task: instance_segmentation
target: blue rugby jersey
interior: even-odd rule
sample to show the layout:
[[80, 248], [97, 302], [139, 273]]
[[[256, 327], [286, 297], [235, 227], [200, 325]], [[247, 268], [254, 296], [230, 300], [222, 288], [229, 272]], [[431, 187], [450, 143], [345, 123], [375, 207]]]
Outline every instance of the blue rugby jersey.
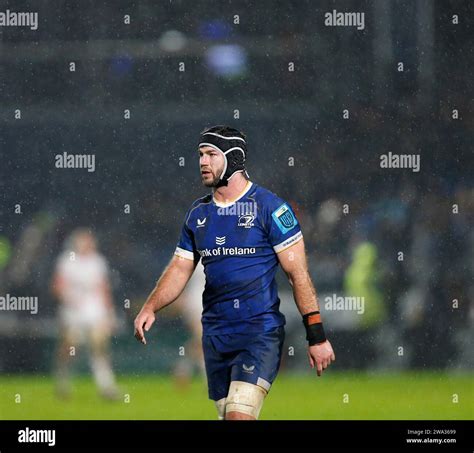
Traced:
[[280, 301], [277, 292], [277, 285], [275, 279], [278, 263], [277, 253], [298, 242], [303, 236], [297, 219], [288, 203], [284, 201], [268, 190], [248, 181], [246, 188], [237, 200], [228, 204], [219, 203], [210, 194], [195, 201], [187, 213], [175, 254], [181, 257], [197, 261], [202, 260], [206, 277], [206, 283], [203, 295], [203, 308], [202, 319], [204, 335], [211, 335], [235, 333], [257, 333], [266, 331], [285, 324], [285, 317], [279, 310]]

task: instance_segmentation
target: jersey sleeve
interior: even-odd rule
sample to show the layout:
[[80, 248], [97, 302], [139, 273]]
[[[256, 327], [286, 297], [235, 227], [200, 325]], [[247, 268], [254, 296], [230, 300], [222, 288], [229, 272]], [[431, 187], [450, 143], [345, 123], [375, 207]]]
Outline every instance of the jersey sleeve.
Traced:
[[185, 221], [182, 228], [180, 237], [174, 254], [180, 257], [198, 262], [200, 257], [195, 244], [194, 235], [191, 229], [188, 227], [187, 222], [189, 215], [189, 211], [186, 215]]
[[286, 202], [278, 197], [274, 196], [267, 202], [266, 211], [266, 221], [269, 241], [275, 252], [278, 253], [284, 250], [302, 239], [302, 232], [298, 221], [290, 205]]

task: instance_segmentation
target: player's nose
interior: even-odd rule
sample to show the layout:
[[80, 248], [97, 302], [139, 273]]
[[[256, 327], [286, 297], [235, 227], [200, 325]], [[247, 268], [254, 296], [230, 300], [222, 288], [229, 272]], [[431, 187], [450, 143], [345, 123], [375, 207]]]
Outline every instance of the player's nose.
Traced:
[[201, 156], [200, 157], [200, 166], [203, 167], [210, 166], [210, 157], [208, 155], [204, 154]]

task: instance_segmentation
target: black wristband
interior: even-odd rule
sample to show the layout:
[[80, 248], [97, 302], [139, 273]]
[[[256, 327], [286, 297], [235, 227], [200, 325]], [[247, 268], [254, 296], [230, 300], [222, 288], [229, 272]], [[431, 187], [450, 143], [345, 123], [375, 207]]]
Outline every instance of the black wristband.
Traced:
[[306, 329], [306, 339], [310, 346], [321, 343], [325, 342], [326, 338], [322, 322], [321, 323], [320, 312], [316, 311], [303, 315], [303, 323]]

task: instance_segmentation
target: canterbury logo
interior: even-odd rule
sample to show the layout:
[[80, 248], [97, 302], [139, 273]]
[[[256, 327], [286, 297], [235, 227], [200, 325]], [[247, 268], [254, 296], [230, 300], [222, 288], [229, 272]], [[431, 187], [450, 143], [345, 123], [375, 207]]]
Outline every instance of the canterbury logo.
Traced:
[[255, 367], [255, 365], [249, 366], [248, 366], [244, 364], [242, 366], [244, 370], [245, 371], [250, 372], [254, 371]]
[[226, 240], [226, 237], [224, 236], [222, 237], [216, 237], [216, 243], [217, 245], [221, 245], [225, 244]]
[[198, 218], [197, 221], [197, 227], [200, 228], [198, 227], [203, 227], [205, 225], [207, 218], [202, 219], [202, 220]]

